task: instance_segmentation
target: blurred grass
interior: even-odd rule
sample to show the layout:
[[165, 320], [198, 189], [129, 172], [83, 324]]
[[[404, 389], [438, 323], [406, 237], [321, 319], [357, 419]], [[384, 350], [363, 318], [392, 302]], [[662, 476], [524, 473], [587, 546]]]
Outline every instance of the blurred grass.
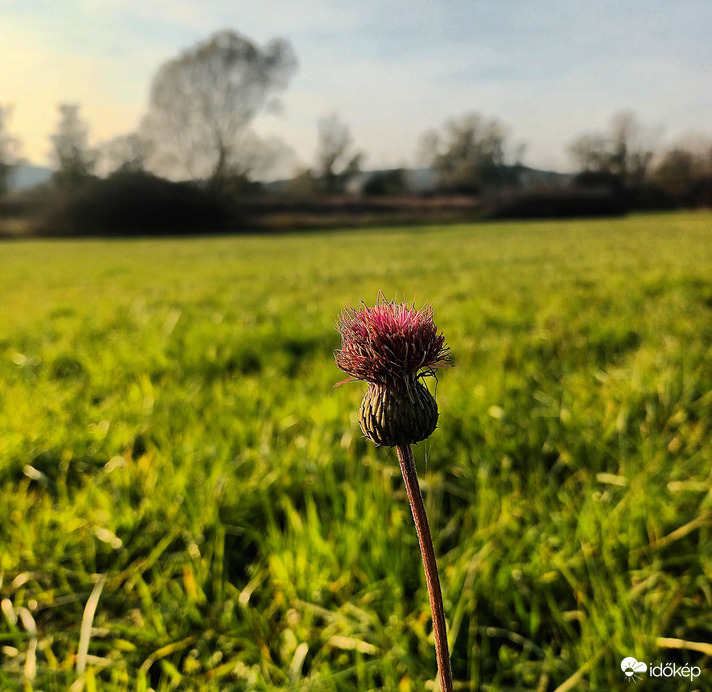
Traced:
[[[429, 610], [417, 543], [394, 452], [365, 443], [355, 421], [363, 385], [332, 386], [344, 376], [333, 366], [334, 320], [344, 304], [385, 296], [431, 303], [453, 353], [456, 367], [440, 372], [440, 428], [416, 452], [443, 581], [455, 678], [465, 690], [624, 689], [621, 658], [694, 664], [704, 669], [698, 684], [710, 684], [710, 657], [694, 647], [668, 649], [663, 638], [710, 643], [712, 633], [712, 215], [637, 216], [619, 220], [495, 224], [188, 240], [5, 242], [0, 253], [0, 689], [147, 690], [421, 690], [436, 676]], [[690, 689], [690, 682], [667, 680], [665, 690]], [[89, 635], [88, 652], [79, 651], [82, 632]]]

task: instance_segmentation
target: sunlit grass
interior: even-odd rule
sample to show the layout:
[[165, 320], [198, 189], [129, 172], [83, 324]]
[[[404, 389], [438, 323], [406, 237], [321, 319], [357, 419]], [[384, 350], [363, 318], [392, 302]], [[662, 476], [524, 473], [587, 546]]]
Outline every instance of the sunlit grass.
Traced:
[[[710, 676], [709, 658], [697, 650], [661, 648], [662, 637], [709, 643], [712, 630], [712, 217], [705, 213], [594, 221], [501, 224], [187, 240], [13, 242], [0, 245], [0, 689], [65, 690], [78, 679], [89, 689], [251, 689], [420, 690], [436, 673], [422, 566], [395, 453], [365, 444], [355, 418], [363, 390], [357, 383], [332, 388], [342, 378], [331, 357], [339, 339], [332, 325], [343, 305], [378, 295], [432, 303], [456, 363], [439, 374], [440, 429], [415, 450], [441, 570], [455, 677], [463, 689], [595, 689], [622, 688], [621, 659], [694, 663]], [[84, 610], [101, 574], [105, 576], [93, 617], [87, 656], [79, 656]]]

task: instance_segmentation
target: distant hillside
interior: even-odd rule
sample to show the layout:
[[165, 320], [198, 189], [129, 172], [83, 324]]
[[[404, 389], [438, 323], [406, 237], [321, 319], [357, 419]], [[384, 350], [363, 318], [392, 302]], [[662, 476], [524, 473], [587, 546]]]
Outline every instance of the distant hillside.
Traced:
[[[573, 175], [554, 171], [542, 170], [524, 166], [519, 169], [519, 177], [520, 185], [524, 188], [540, 186], [553, 187], [563, 187], [572, 183]], [[425, 168], [409, 168], [403, 169], [407, 185], [412, 192], [419, 193], [431, 193], [435, 191], [435, 176], [432, 169], [424, 167]], [[353, 193], [359, 193], [369, 180], [374, 176], [385, 174], [393, 171], [393, 169], [364, 170], [352, 178], [347, 187], [347, 191]], [[290, 182], [287, 178], [263, 183], [264, 189], [275, 194], [281, 194], [287, 192]]]
[[[15, 170], [10, 184], [11, 190], [20, 190], [30, 188], [48, 182], [51, 178], [54, 172], [51, 168], [30, 164], [18, 166]], [[557, 187], [570, 184], [572, 180], [572, 175], [523, 167], [520, 174], [520, 179], [522, 186], [527, 187], [538, 185], [545, 185]], [[434, 176], [432, 170], [428, 168], [413, 168], [404, 170], [406, 180], [408, 185], [413, 192], [420, 193], [433, 191], [435, 184]], [[389, 169], [365, 171], [356, 176], [350, 186], [352, 192], [359, 191], [372, 176], [388, 172]], [[277, 180], [264, 183], [265, 190], [278, 194], [283, 193], [288, 189], [289, 180]]]
[[11, 190], [20, 190], [30, 188], [47, 182], [52, 178], [53, 170], [49, 168], [35, 165], [28, 164], [18, 166], [13, 173], [10, 184]]

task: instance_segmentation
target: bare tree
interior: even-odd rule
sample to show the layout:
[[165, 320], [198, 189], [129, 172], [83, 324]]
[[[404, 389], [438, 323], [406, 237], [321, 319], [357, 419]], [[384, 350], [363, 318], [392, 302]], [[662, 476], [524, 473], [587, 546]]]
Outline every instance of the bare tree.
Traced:
[[687, 201], [686, 199], [692, 192], [696, 175], [695, 156], [689, 151], [678, 148], [667, 151], [653, 173], [653, 179], [660, 189], [676, 201]]
[[495, 187], [505, 183], [516, 182], [519, 168], [518, 156], [519, 152], [510, 158], [506, 144], [506, 134], [502, 125], [495, 120], [485, 120], [480, 114], [470, 113], [458, 118], [454, 118], [446, 122], [442, 132], [431, 130], [425, 133], [421, 139], [421, 157], [432, 167], [438, 187], [445, 191], [456, 192], [477, 193], [488, 187]]
[[607, 140], [603, 135], [587, 133], [580, 136], [568, 146], [569, 153], [575, 164], [578, 171], [584, 173], [597, 173], [608, 170], [610, 157], [609, 145]]
[[617, 186], [630, 190], [638, 190], [646, 180], [654, 153], [654, 144], [658, 136], [656, 132], [645, 129], [637, 120], [633, 113], [626, 111], [616, 114], [612, 119], [607, 133], [586, 133], [575, 140], [569, 147], [569, 152], [576, 164], [582, 180], [596, 182], [614, 182]]
[[[193, 180], [205, 180], [218, 188], [233, 175], [244, 171], [243, 145], [246, 149], [251, 145], [246, 136], [248, 126], [277, 90], [284, 89], [297, 66], [296, 58], [288, 42], [277, 38], [261, 49], [245, 37], [231, 31], [221, 31], [164, 64], [155, 77], [151, 88], [149, 111], [143, 125], [143, 131], [154, 144], [154, 164], [164, 172], [175, 177], [187, 173]], [[254, 152], [247, 152], [248, 160]]]
[[80, 106], [76, 104], [59, 104], [60, 119], [55, 132], [51, 137], [53, 148], [53, 158], [57, 166], [54, 180], [60, 184], [73, 185], [79, 184], [92, 175], [96, 163], [97, 155], [89, 146], [88, 141], [89, 127], [80, 115]]
[[675, 206], [712, 206], [712, 141], [698, 141], [684, 145], [679, 145], [665, 152], [652, 171], [651, 177], [654, 184], [664, 197], [663, 202]]
[[12, 106], [4, 106], [0, 105], [0, 196], [9, 190], [12, 175], [20, 160], [20, 142], [16, 137], [8, 133], [8, 122], [13, 110]]
[[657, 137], [657, 133], [645, 130], [632, 112], [627, 111], [616, 114], [613, 118], [611, 124], [611, 139], [613, 144], [611, 162], [614, 173], [620, 176], [627, 186], [633, 188], [639, 187], [646, 179], [654, 153], [654, 144]]
[[349, 179], [359, 172], [363, 158], [363, 153], [352, 151], [353, 139], [348, 126], [337, 114], [333, 113], [318, 121], [318, 141], [316, 157], [316, 176], [322, 189], [328, 193], [332, 193], [342, 191]]
[[294, 152], [284, 141], [277, 137], [260, 138], [248, 129], [242, 139], [239, 154], [236, 158], [234, 170], [234, 175], [244, 181], [248, 181], [254, 178], [265, 179], [279, 171], [290, 170], [296, 160], [296, 156]]
[[137, 133], [120, 135], [102, 144], [99, 151], [99, 166], [102, 174], [107, 175], [118, 173], [140, 173], [146, 171], [147, 161], [151, 153], [151, 143]]

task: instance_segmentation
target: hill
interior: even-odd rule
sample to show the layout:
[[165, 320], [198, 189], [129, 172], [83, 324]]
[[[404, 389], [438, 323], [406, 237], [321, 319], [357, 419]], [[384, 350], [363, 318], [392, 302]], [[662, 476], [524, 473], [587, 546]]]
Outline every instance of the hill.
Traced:
[[11, 190], [21, 190], [31, 188], [49, 181], [54, 171], [47, 167], [30, 164], [22, 164], [16, 168], [11, 178], [10, 187]]

